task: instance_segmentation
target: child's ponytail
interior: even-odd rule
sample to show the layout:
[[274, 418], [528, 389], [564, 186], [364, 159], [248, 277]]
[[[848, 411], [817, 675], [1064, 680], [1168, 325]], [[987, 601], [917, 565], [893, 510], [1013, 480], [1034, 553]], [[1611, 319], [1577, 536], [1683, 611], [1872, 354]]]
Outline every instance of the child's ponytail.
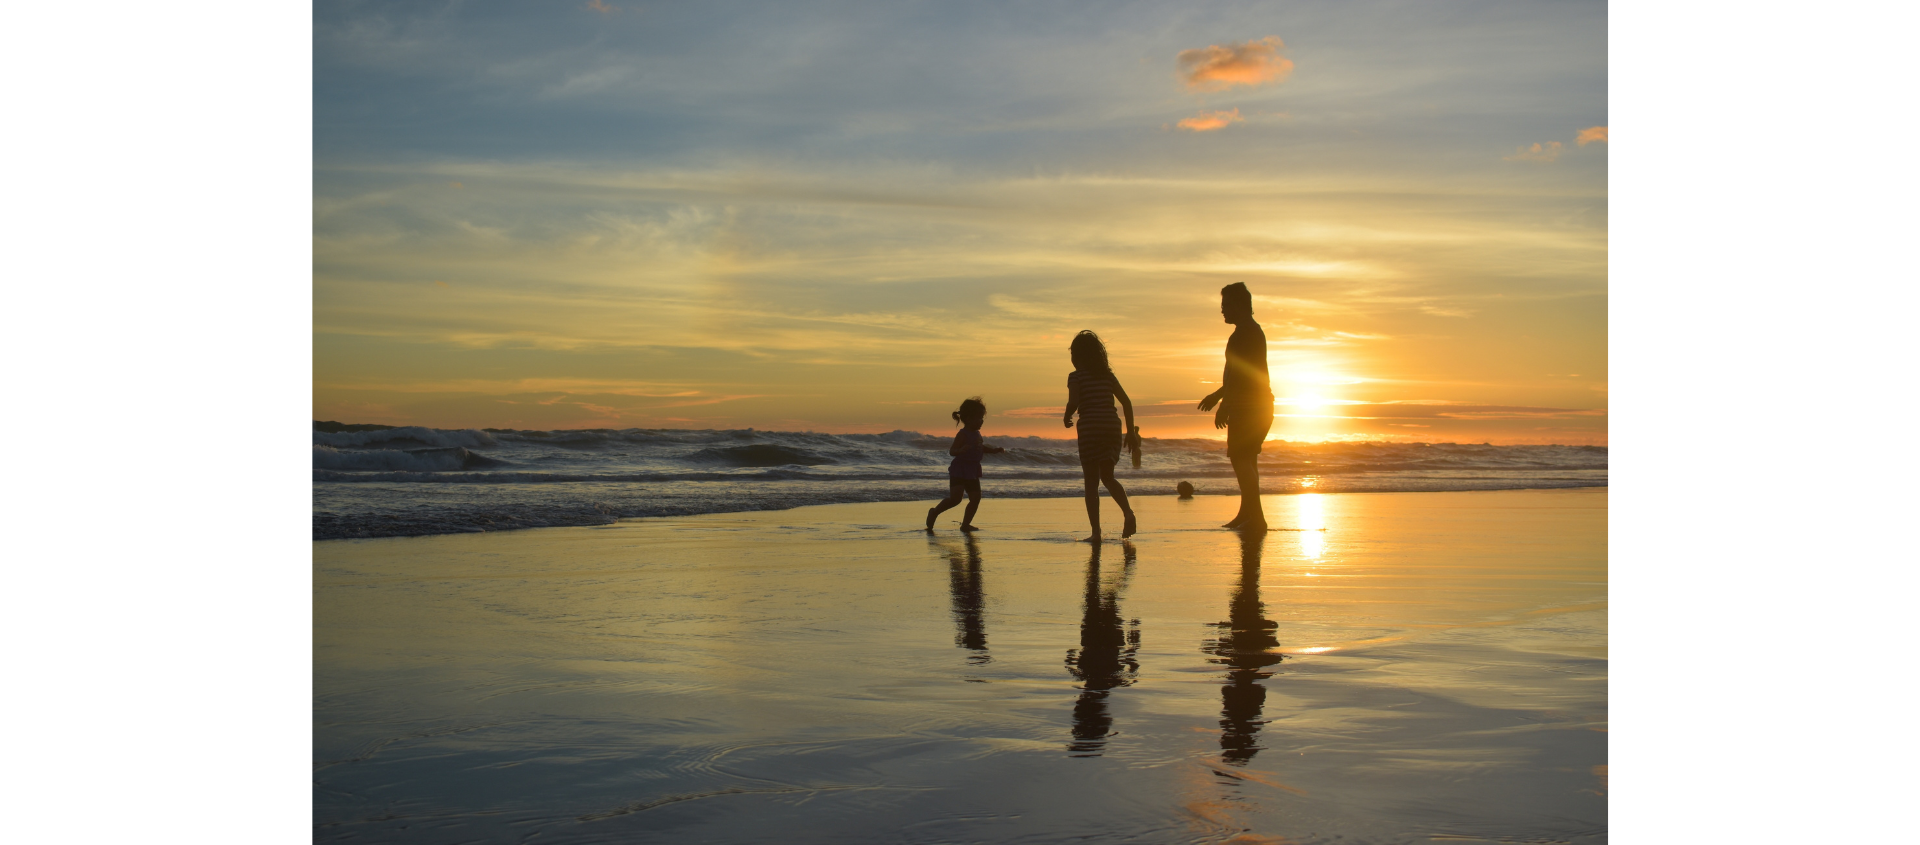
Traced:
[[987, 409], [980, 396], [974, 396], [963, 401], [957, 410], [952, 412], [951, 417], [957, 424], [962, 422], [964, 417], [970, 413], [976, 411], [984, 418]]

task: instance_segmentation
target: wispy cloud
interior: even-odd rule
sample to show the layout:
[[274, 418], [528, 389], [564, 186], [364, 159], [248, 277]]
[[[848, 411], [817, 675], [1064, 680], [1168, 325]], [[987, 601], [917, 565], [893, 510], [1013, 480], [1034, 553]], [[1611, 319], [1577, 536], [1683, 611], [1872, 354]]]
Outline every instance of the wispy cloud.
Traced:
[[1358, 405], [1340, 409], [1345, 413], [1364, 418], [1381, 419], [1427, 418], [1473, 420], [1508, 419], [1560, 419], [1606, 415], [1606, 409], [1577, 409], [1529, 406], [1472, 404], [1440, 400], [1404, 400], [1368, 405]]
[[[1556, 161], [1565, 150], [1563, 142], [1550, 141], [1517, 148], [1514, 154], [1502, 158], [1507, 161], [1523, 161], [1548, 162]], [[1608, 141], [1608, 128], [1604, 126], [1594, 126], [1579, 130], [1575, 140], [1578, 147], [1584, 147], [1590, 143], [1597, 142], [1604, 143]]]
[[1245, 122], [1237, 107], [1231, 110], [1202, 112], [1196, 116], [1183, 119], [1179, 122], [1177, 127], [1196, 132], [1206, 132], [1221, 129], [1233, 123]]
[[1204, 91], [1221, 91], [1240, 85], [1254, 86], [1284, 81], [1293, 69], [1294, 63], [1278, 53], [1284, 45], [1279, 36], [1269, 36], [1262, 39], [1239, 44], [1217, 45], [1181, 51], [1177, 56], [1180, 77], [1189, 89]]
[[[478, 408], [471, 419], [516, 427], [603, 424], [577, 401], [624, 414], [620, 425], [669, 425], [665, 415], [698, 416], [703, 426], [767, 426], [768, 415], [800, 402], [822, 427], [910, 427], [924, 424], [905, 407], [881, 408], [870, 399], [935, 399], [921, 393], [948, 378], [958, 336], [992, 377], [970, 380], [954, 396], [990, 390], [995, 407], [1038, 409], [1032, 415], [996, 413], [1011, 432], [1058, 433], [1066, 343], [1082, 327], [1105, 336], [1141, 415], [1155, 415], [1157, 430], [1211, 432], [1211, 418], [1187, 402], [1144, 410], [1157, 401], [1194, 394], [1197, 379], [1217, 378], [1226, 329], [1217, 321], [1218, 287], [1245, 280], [1254, 291], [1276, 369], [1366, 373], [1368, 381], [1401, 375], [1399, 361], [1445, 359], [1447, 338], [1409, 332], [1404, 317], [1422, 308], [1475, 308], [1502, 289], [1485, 281], [1512, 271], [1473, 256], [1523, 249], [1529, 270], [1568, 267], [1577, 280], [1595, 235], [1588, 232], [1516, 230], [1499, 221], [1511, 205], [1467, 200], [1416, 183], [1384, 206], [1366, 194], [1352, 200], [1317, 183], [1237, 173], [1218, 178], [1065, 174], [983, 180], [916, 166], [822, 171], [761, 165], [749, 180], [718, 170], [448, 160], [401, 168], [335, 168], [315, 199], [315, 325], [319, 343], [376, 350], [394, 360], [436, 360], [446, 349], [516, 364], [468, 383], [459, 372], [409, 366], [390, 373], [353, 364], [316, 371], [316, 406], [383, 401], [419, 419], [469, 423], [445, 408]], [[828, 367], [858, 366], [871, 388], [829, 409], [812, 400], [763, 398], [815, 383]], [[1534, 292], [1478, 314], [1485, 331], [1522, 333]], [[1503, 405], [1542, 406], [1562, 403], [1514, 391], [1476, 392]], [[623, 373], [656, 371], [674, 376], [667, 384], [627, 382]], [[1476, 373], [1478, 381], [1523, 382], [1519, 375]]]
[[612, 6], [600, 0], [591, 0], [586, 4], [586, 8], [604, 14], [609, 14], [618, 11], [617, 7]]
[[339, 389], [404, 393], [467, 393], [516, 394], [549, 393], [593, 395], [617, 395], [631, 397], [680, 400], [684, 399], [747, 398], [742, 396], [718, 397], [705, 391], [672, 384], [614, 379], [558, 378], [535, 377], [515, 379], [485, 379], [481, 378], [414, 380], [401, 379], [328, 382], [318, 386], [333, 389]]
[[1514, 154], [1502, 158], [1507, 161], [1522, 161], [1551, 162], [1556, 161], [1564, 149], [1564, 145], [1556, 140], [1544, 143], [1536, 143], [1518, 148]]
[[1060, 417], [1064, 410], [1064, 405], [1060, 406], [1038, 406], [1018, 408], [1002, 412], [998, 415], [1009, 417], [1026, 417], [1031, 418]]

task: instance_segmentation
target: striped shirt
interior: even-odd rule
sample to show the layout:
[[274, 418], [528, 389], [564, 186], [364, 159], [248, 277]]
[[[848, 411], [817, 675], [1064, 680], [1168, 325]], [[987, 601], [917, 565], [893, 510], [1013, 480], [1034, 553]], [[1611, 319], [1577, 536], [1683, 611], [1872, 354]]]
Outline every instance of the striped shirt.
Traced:
[[1075, 398], [1082, 424], [1092, 421], [1111, 421], [1117, 424], [1119, 420], [1114, 401], [1116, 379], [1111, 371], [1091, 372], [1075, 371], [1068, 376], [1069, 393]]

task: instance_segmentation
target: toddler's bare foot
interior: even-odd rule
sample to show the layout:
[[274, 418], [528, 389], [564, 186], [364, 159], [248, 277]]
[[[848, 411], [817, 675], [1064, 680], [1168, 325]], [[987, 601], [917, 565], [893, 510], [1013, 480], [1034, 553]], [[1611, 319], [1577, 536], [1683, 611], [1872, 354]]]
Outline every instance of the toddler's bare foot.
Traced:
[[1080, 539], [1078, 542], [1082, 542], [1098, 544], [1102, 543], [1102, 536], [1097, 531], [1089, 537]]
[[1128, 511], [1125, 516], [1122, 534], [1122, 538], [1128, 538], [1137, 532], [1137, 524], [1134, 512]]
[[933, 508], [929, 508], [926, 518], [925, 525], [926, 531], [930, 533], [934, 531], [934, 527], [937, 511]]
[[1248, 532], [1266, 532], [1268, 528], [1267, 524], [1263, 517], [1255, 516], [1242, 521], [1237, 527], [1239, 531]]
[[960, 527], [960, 530], [970, 532], [980, 530], [978, 526], [963, 523]]

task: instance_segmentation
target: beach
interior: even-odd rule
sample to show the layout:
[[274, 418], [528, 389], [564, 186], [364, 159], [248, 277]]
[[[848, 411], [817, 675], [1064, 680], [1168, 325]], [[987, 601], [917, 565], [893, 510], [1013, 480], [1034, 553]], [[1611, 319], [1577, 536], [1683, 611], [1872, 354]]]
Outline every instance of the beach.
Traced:
[[1122, 543], [1117, 508], [1104, 501], [1108, 541], [1089, 545], [1079, 498], [995, 499], [990, 483], [972, 536], [959, 532], [953, 510], [930, 536], [919, 528], [930, 499], [620, 520], [603, 526], [314, 542], [314, 818], [316, 842], [1258, 842], [1605, 841], [1607, 833], [1607, 489], [1306, 493], [1267, 496], [1269, 532], [1251, 537], [1216, 528], [1237, 506], [1234, 496], [1137, 496], [1142, 532]]

